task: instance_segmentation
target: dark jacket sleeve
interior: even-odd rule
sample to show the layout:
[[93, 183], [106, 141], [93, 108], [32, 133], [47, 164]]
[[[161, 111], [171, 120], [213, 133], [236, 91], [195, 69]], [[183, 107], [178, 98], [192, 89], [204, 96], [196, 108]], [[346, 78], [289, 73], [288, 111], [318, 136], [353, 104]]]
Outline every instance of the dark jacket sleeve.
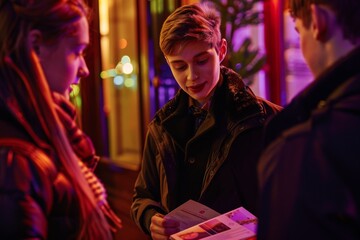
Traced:
[[6, 239], [46, 239], [48, 226], [47, 217], [49, 213], [53, 200], [51, 184], [49, 180], [49, 173], [46, 164], [40, 165], [34, 164], [33, 156], [38, 155], [34, 150], [30, 155], [26, 155], [15, 152], [10, 149], [4, 147], [0, 147], [0, 237]]
[[[164, 174], [159, 174], [159, 169], [163, 168], [154, 140], [150, 133], [148, 132], [145, 143], [143, 155], [142, 164], [139, 174], [135, 183], [134, 189], [133, 202], [131, 208], [131, 216], [135, 223], [147, 234], [151, 233], [149, 230], [151, 217], [158, 212], [165, 213], [165, 211], [161, 205], [161, 196], [160, 192], [162, 188], [161, 186], [167, 185], [166, 180]], [[164, 193], [163, 196], [167, 196]]]

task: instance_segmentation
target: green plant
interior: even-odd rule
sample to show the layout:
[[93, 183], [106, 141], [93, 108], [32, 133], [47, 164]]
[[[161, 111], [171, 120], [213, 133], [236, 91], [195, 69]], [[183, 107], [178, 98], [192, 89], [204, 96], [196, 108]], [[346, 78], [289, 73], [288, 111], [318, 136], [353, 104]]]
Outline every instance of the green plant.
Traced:
[[247, 26], [260, 24], [263, 20], [263, 11], [255, 9], [257, 4], [265, 0], [203, 0], [203, 2], [211, 2], [220, 12], [222, 21], [221, 26], [221, 32], [228, 42], [228, 52], [227, 57], [224, 62], [224, 64], [238, 72], [244, 79], [246, 84], [249, 85], [252, 83], [253, 75], [262, 69], [266, 61], [266, 56], [261, 54], [257, 48], [252, 48], [252, 41], [250, 37], [245, 37], [240, 47], [235, 47], [236, 38], [236, 31]]

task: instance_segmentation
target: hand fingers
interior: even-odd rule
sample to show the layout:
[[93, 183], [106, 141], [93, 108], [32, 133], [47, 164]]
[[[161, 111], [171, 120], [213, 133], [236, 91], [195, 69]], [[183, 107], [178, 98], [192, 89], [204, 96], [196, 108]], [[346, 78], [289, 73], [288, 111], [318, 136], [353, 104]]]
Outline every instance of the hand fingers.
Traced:
[[169, 239], [169, 236], [179, 231], [179, 224], [178, 222], [171, 219], [165, 219], [163, 215], [159, 214], [156, 214], [152, 217], [151, 222], [150, 229], [152, 238], [158, 240], [165, 239]]

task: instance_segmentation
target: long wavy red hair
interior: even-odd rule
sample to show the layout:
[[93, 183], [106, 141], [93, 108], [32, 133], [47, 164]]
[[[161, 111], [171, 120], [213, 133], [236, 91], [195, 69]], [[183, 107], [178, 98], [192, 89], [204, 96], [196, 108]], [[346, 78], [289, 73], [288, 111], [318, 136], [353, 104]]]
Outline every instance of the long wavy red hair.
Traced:
[[74, 188], [79, 202], [79, 226], [78, 239], [112, 239], [106, 220], [97, 204], [93, 194], [79, 167], [78, 159], [73, 151], [55, 111], [51, 93], [36, 54], [26, 41], [28, 33], [33, 29], [38, 29], [46, 41], [54, 44], [63, 34], [71, 34], [73, 24], [81, 18], [89, 16], [89, 10], [86, 4], [81, 0], [2, 0], [0, 4], [0, 27], [1, 31], [0, 38], [0, 106], [9, 109], [27, 131], [37, 145], [44, 149], [52, 149], [58, 156], [57, 164], [61, 167]]

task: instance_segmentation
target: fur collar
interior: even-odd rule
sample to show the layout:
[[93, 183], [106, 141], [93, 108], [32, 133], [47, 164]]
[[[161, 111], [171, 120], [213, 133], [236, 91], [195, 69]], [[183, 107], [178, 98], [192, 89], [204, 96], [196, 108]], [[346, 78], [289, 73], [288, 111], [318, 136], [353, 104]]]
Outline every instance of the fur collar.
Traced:
[[[264, 113], [264, 107], [259, 102], [257, 98], [251, 90], [250, 88], [245, 85], [241, 77], [235, 72], [233, 70], [223, 66], [221, 66], [221, 73], [223, 81], [219, 85], [216, 90], [212, 102], [213, 108], [217, 109], [219, 108], [224, 109], [229, 112], [229, 115], [235, 118], [238, 118], [242, 116], [245, 117], [255, 114]], [[157, 112], [155, 117], [160, 121], [176, 113], [180, 109], [182, 109], [187, 106], [188, 100], [188, 96], [181, 88], [177, 93], [174, 98], [169, 101], [164, 107]]]

